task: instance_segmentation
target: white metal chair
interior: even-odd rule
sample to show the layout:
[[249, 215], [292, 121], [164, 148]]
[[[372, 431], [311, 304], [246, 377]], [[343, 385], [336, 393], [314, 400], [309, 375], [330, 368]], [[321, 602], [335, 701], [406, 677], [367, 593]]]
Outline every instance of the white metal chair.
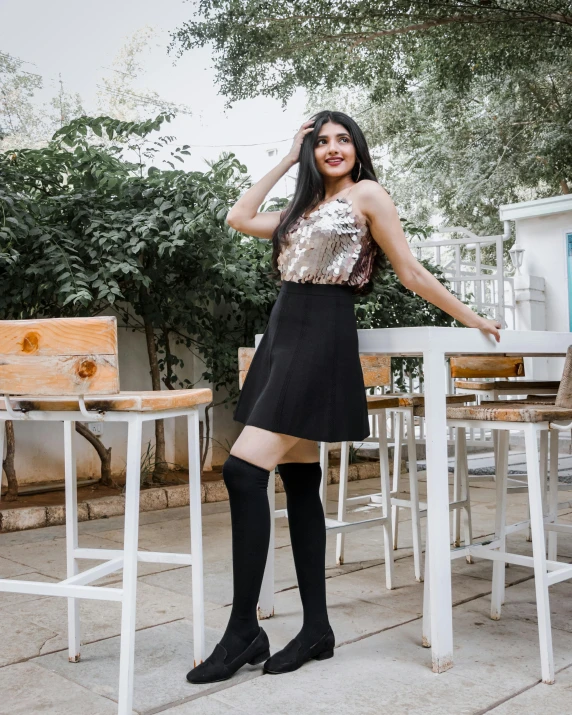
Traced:
[[[0, 321], [0, 396], [0, 420], [64, 422], [67, 578], [58, 583], [0, 579], [0, 591], [66, 597], [68, 601], [68, 638], [70, 663], [80, 660], [80, 623], [78, 598], [119, 601], [122, 605], [118, 713], [124, 715], [132, 714], [137, 574], [137, 562], [165, 563], [192, 566], [194, 664], [203, 661], [205, 648], [199, 441], [199, 406], [212, 401], [211, 389], [201, 389], [152, 392], [119, 392], [117, 333], [116, 319], [111, 317], [13, 321]], [[142, 426], [145, 421], [184, 416], [188, 419], [190, 522], [190, 554], [138, 551], [139, 502]], [[125, 501], [125, 524], [123, 549], [80, 548], [78, 536], [77, 488], [74, 439], [75, 421], [126, 422], [128, 431]], [[123, 575], [122, 588], [115, 588], [89, 585], [94, 581], [122, 569]], [[102, 563], [80, 573], [77, 559], [91, 559]], [[0, 456], [3, 448], [4, 423], [0, 429]]]
[[[572, 564], [557, 561], [557, 533], [572, 533], [572, 526], [558, 523], [558, 464], [557, 435], [560, 430], [571, 430], [572, 424], [572, 347], [569, 347], [562, 379], [555, 404], [535, 404], [515, 401], [485, 402], [478, 406], [447, 407], [447, 423], [468, 429], [472, 427], [498, 430], [495, 537], [490, 541], [459, 548], [451, 553], [451, 559], [469, 555], [494, 561], [491, 604], [491, 618], [498, 621], [505, 598], [505, 564], [510, 563], [534, 568], [542, 680], [546, 683], [553, 683], [555, 677], [552, 644], [550, 605], [548, 586], [572, 578]], [[506, 509], [509, 433], [516, 429], [524, 431], [527, 464], [529, 511], [530, 519], [516, 524], [506, 525]], [[533, 556], [506, 552], [506, 536], [527, 529], [531, 523]], [[548, 499], [544, 496], [541, 454], [539, 450], [539, 435], [550, 432], [550, 473]], [[424, 645], [430, 645], [429, 618], [423, 617]], [[424, 617], [428, 614], [429, 588], [425, 582]], [[546, 551], [545, 533], [548, 533], [548, 558]]]
[[[376, 417], [376, 432], [379, 441], [381, 474], [382, 484], [384, 463], [381, 459], [381, 451], [387, 449], [387, 431], [386, 410], [392, 411], [396, 415], [395, 426], [393, 476], [391, 493], [392, 529], [392, 542], [394, 550], [398, 548], [398, 527], [401, 508], [410, 509], [411, 513], [415, 579], [419, 581], [423, 580], [422, 542], [420, 518], [426, 515], [426, 504], [419, 501], [415, 428], [415, 409], [424, 406], [424, 396], [420, 394], [388, 393], [377, 395], [368, 395], [368, 413]], [[463, 509], [466, 513], [465, 528], [465, 543], [470, 543], [472, 534], [468, 479], [467, 456], [465, 442], [461, 441], [456, 456], [454, 498], [449, 508], [459, 514]], [[342, 443], [340, 470], [340, 484], [338, 506], [338, 523], [343, 524], [346, 519], [348, 507], [361, 505], [382, 506], [384, 502], [384, 491], [347, 498], [347, 486], [349, 455], [348, 443]], [[377, 387], [388, 387], [391, 383], [391, 357], [372, 353], [360, 355], [366, 388]], [[405, 426], [408, 461], [409, 498], [399, 497], [402, 487], [401, 462]], [[447, 395], [447, 405], [475, 401], [475, 395]], [[338, 564], [343, 563], [344, 549], [344, 530], [337, 535], [336, 559]], [[321, 444], [322, 473], [327, 474], [327, 445]], [[323, 482], [321, 490], [326, 490]]]

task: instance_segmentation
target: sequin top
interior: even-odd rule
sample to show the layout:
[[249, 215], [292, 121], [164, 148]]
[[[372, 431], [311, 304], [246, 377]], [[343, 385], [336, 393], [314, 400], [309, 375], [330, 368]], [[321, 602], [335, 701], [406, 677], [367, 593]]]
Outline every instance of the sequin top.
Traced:
[[344, 197], [328, 201], [307, 217], [300, 216], [293, 225], [285, 237], [284, 245], [276, 261], [283, 281], [346, 284], [359, 289], [369, 282], [378, 248], [366, 224], [353, 213], [351, 200]]

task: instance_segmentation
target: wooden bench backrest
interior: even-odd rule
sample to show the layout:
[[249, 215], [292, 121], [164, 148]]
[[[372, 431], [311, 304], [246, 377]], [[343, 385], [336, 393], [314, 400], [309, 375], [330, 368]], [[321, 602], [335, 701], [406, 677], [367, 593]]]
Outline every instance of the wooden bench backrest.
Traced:
[[[390, 385], [391, 381], [391, 358], [385, 355], [371, 354], [372, 355], [364, 354], [360, 357], [364, 380], [365, 388]], [[239, 371], [239, 388], [242, 389], [247, 372], [250, 367], [255, 350], [254, 348], [240, 347], [238, 351]]]
[[117, 322], [115, 317], [96, 317], [92, 318], [70, 318], [0, 321], [0, 394], [17, 395], [65, 395], [114, 394], [119, 392], [117, 332]]
[[482, 356], [459, 356], [450, 358], [450, 363], [451, 377], [456, 378], [498, 378], [521, 377], [525, 375], [524, 366], [523, 357]]

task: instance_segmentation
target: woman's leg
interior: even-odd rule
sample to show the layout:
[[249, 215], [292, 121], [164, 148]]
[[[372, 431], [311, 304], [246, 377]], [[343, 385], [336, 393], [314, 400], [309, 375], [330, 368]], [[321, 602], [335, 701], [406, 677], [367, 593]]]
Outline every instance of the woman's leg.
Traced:
[[277, 466], [285, 487], [287, 500], [288, 520], [295, 566], [303, 609], [303, 626], [297, 637], [304, 650], [316, 643], [330, 628], [326, 605], [325, 574], [325, 560], [326, 538], [324, 512], [320, 496], [321, 471], [317, 443], [301, 439], [282, 459]]
[[258, 624], [256, 611], [268, 552], [271, 521], [267, 492], [269, 472], [299, 438], [283, 435], [246, 425], [223, 466], [223, 478], [228, 489], [231, 517], [233, 568], [233, 602], [230, 617], [222, 639], [208, 658], [189, 672], [186, 678], [193, 683], [208, 683], [227, 679], [246, 663], [256, 664], [269, 657], [269, 644], [267, 635]]
[[270, 515], [267, 493], [269, 472], [299, 438], [271, 432], [247, 425], [232, 448], [229, 456], [223, 466], [223, 476], [229, 495], [232, 532], [233, 574], [233, 603], [229, 621], [221, 642], [231, 658], [241, 652], [258, 635], [257, 605], [267, 557], [270, 533]]

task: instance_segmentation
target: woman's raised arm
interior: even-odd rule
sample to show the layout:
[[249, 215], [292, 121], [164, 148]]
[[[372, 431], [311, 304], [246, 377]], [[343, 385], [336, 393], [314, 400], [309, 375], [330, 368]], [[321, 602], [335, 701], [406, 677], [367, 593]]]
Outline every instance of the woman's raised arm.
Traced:
[[468, 327], [475, 327], [494, 337], [496, 341], [500, 341], [500, 331], [501, 325], [499, 321], [486, 319], [476, 314], [471, 308], [460, 301], [450, 292], [428, 271], [416, 260], [410, 249], [395, 206], [388, 193], [374, 181], [364, 180], [358, 184], [359, 192], [356, 196], [361, 210], [368, 221], [372, 236], [385, 253], [398, 277], [404, 286], [438, 307]]
[[311, 120], [304, 123], [296, 134], [290, 151], [279, 163], [250, 188], [243, 195], [230, 210], [226, 218], [226, 222], [237, 231], [260, 238], [270, 239], [275, 229], [279, 224], [281, 211], [265, 212], [259, 212], [258, 209], [271, 189], [288, 170], [298, 162], [300, 150], [304, 136], [313, 129], [313, 120]]

